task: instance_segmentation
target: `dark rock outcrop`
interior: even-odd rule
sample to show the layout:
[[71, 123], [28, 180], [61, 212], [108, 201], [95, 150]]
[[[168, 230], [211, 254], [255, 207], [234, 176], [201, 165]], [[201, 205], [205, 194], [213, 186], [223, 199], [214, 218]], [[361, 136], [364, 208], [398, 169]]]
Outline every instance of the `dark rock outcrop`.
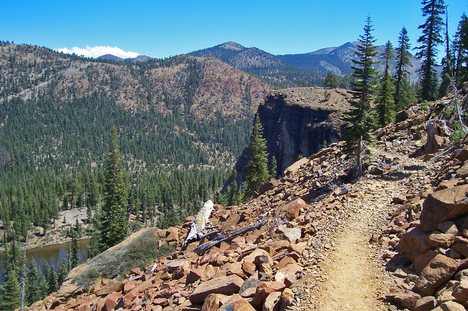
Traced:
[[[349, 102], [352, 98], [351, 92], [343, 89], [331, 89], [312, 87], [302, 87], [277, 90], [267, 96], [264, 103], [259, 106], [258, 113], [264, 129], [264, 136], [267, 141], [267, 146], [270, 159], [274, 156], [277, 161], [277, 176], [281, 176], [285, 169], [301, 157], [307, 157], [315, 153], [325, 146], [340, 140], [344, 126], [343, 115], [349, 108]], [[244, 175], [248, 159], [248, 151], [244, 150], [236, 165], [236, 170], [239, 176]]]

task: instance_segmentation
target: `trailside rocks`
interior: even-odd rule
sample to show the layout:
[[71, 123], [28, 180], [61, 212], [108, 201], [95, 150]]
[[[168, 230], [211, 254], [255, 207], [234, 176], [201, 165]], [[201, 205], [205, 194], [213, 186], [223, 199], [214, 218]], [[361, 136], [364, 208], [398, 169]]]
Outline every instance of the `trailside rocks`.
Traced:
[[211, 280], [203, 283], [198, 286], [190, 296], [190, 301], [194, 304], [202, 304], [207, 296], [212, 293], [219, 294], [231, 295], [239, 292], [239, 290], [244, 282], [243, 279], [236, 275], [230, 275], [217, 278]]
[[435, 230], [438, 224], [444, 221], [454, 219], [457, 217], [468, 213], [468, 183], [460, 186], [449, 188], [434, 192], [428, 196], [424, 203], [420, 218], [421, 222], [420, 226], [422, 230], [427, 231]]

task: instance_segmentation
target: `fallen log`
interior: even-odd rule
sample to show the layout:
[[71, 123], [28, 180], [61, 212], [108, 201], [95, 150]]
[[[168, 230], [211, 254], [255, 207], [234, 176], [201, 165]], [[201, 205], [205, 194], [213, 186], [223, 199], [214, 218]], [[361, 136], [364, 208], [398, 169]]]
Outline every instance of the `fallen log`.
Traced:
[[208, 250], [218, 245], [222, 242], [226, 241], [230, 241], [238, 236], [246, 233], [252, 231], [261, 227], [267, 223], [267, 218], [265, 217], [254, 223], [246, 226], [233, 231], [228, 232], [228, 231], [223, 232], [219, 232], [219, 237], [215, 240], [209, 241], [200, 245], [194, 249], [194, 252], [199, 255], [201, 255]]

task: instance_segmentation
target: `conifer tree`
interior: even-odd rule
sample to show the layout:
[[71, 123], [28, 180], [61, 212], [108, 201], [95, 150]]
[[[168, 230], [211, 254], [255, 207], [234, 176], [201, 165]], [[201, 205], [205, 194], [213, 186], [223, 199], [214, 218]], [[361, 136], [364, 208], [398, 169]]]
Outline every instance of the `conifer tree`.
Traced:
[[6, 276], [6, 282], [0, 288], [0, 310], [7, 311], [12, 311], [20, 306], [21, 300], [21, 292], [19, 284], [15, 270], [10, 270]]
[[460, 22], [459, 22], [453, 46], [454, 52], [455, 52], [454, 59], [455, 64], [454, 69], [454, 74], [456, 83], [459, 88], [464, 81], [468, 81], [468, 19], [464, 12], [461, 18]]
[[267, 181], [269, 177], [268, 164], [268, 157], [266, 141], [263, 135], [263, 127], [260, 121], [258, 114], [256, 114], [254, 120], [254, 124], [250, 141], [248, 148], [249, 156], [249, 160], [247, 165], [246, 190], [247, 196], [251, 197], [258, 191], [261, 185]]
[[116, 127], [114, 126], [111, 131], [110, 149], [107, 157], [106, 168], [104, 192], [104, 203], [102, 209], [100, 224], [100, 250], [103, 251], [108, 248], [119, 243], [126, 237], [128, 229], [127, 206], [127, 198], [125, 186], [123, 163], [121, 158]]
[[446, 20], [445, 25], [445, 55], [441, 63], [442, 64], [441, 83], [439, 89], [439, 96], [442, 97], [447, 95], [449, 91], [449, 88], [452, 82], [453, 76], [453, 71], [452, 66], [453, 58], [452, 51], [450, 47], [450, 42], [448, 24], [448, 10], [446, 6], [445, 11]]
[[415, 55], [423, 61], [420, 69], [421, 97], [424, 100], [432, 100], [436, 99], [437, 91], [437, 78], [435, 69], [437, 53], [437, 46], [443, 42], [441, 35], [441, 31], [444, 24], [443, 20], [441, 16], [445, 11], [445, 5], [443, 0], [421, 0], [423, 17], [426, 17], [426, 22], [418, 27], [422, 30], [422, 34], [418, 39], [419, 46], [416, 48], [420, 51]]
[[396, 59], [396, 65], [395, 88], [395, 107], [397, 112], [402, 110], [409, 106], [411, 102], [410, 86], [409, 77], [408, 67], [412, 66], [411, 62], [410, 47], [410, 41], [407, 30], [404, 26], [399, 35], [397, 52]]
[[59, 265], [58, 267], [57, 274], [57, 278], [58, 286], [59, 286], [63, 283], [67, 276], [68, 272], [68, 266], [65, 260], [62, 260]]
[[48, 294], [49, 294], [58, 290], [59, 287], [57, 274], [55, 270], [50, 266], [48, 266], [47, 273], [48, 290]]
[[356, 52], [356, 56], [353, 60], [353, 85], [354, 97], [351, 103], [351, 108], [345, 118], [349, 125], [346, 129], [347, 150], [356, 154], [356, 160], [355, 175], [362, 175], [362, 163], [363, 141], [371, 141], [371, 136], [370, 132], [375, 124], [375, 116], [372, 109], [372, 101], [375, 93], [376, 71], [374, 67], [377, 50], [374, 44], [375, 40], [372, 34], [373, 27], [369, 16], [364, 27], [364, 34], [359, 37], [359, 44]]
[[78, 253], [78, 241], [77, 232], [74, 230], [73, 229], [71, 245], [70, 250], [70, 267], [73, 268], [77, 266], [79, 262]]
[[394, 55], [393, 50], [393, 46], [389, 40], [386, 44], [385, 49], [382, 55], [385, 65], [383, 75], [380, 84], [380, 88], [379, 93], [377, 99], [377, 108], [379, 125], [383, 127], [394, 120], [395, 116], [395, 111], [394, 94], [395, 90], [393, 78], [390, 73], [391, 68], [390, 68]]
[[33, 260], [28, 263], [27, 267], [26, 278], [26, 302], [29, 304], [41, 299], [46, 296], [48, 287], [44, 276], [37, 266], [36, 262]]

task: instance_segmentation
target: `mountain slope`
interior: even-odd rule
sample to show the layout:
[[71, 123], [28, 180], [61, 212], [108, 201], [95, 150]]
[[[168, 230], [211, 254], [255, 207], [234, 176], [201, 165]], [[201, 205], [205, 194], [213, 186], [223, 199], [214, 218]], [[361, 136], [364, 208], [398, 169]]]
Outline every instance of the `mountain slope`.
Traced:
[[211, 57], [219, 59], [237, 68], [257, 76], [261, 78], [268, 83], [281, 87], [288, 86], [297, 86], [302, 83], [315, 85], [320, 83], [320, 77], [313, 72], [295, 67], [285, 62], [276, 56], [260, 49], [254, 47], [250, 48], [245, 47], [235, 42], [230, 41], [213, 47], [188, 53], [191, 55], [205, 57]]
[[[341, 76], [353, 73], [352, 72], [352, 60], [354, 57], [358, 42], [348, 42], [338, 47], [335, 47], [320, 49], [316, 51], [302, 54], [296, 54], [278, 55], [278, 58], [291, 65], [301, 69], [315, 71], [324, 74], [328, 71], [331, 71]], [[410, 76], [412, 81], [417, 81], [418, 77], [417, 70], [420, 68], [421, 62], [413, 56], [411, 57], [412, 68], [409, 68]], [[384, 51], [385, 46], [378, 46], [377, 65], [376, 64], [378, 71], [382, 71], [384, 67], [381, 55]]]
[[[114, 124], [118, 128], [122, 152], [129, 175], [135, 174], [138, 178], [131, 208], [144, 225], [148, 213], [139, 214], [140, 208], [148, 208], [154, 216], [157, 208], [165, 217], [158, 217], [167, 226], [182, 219], [189, 209], [218, 189], [234, 161], [248, 142], [253, 114], [270, 87], [261, 81], [216, 59], [207, 59], [190, 56], [181, 56], [163, 60], [152, 60], [136, 63], [92, 60], [58, 53], [38, 46], [5, 44], [0, 44], [0, 189], [0, 220], [24, 224], [21, 230], [25, 236], [30, 226], [49, 226], [51, 217], [57, 216], [60, 209], [83, 207], [91, 191], [102, 198], [102, 186], [92, 190], [91, 180], [96, 185], [103, 184], [103, 171], [110, 129]], [[164, 220], [170, 213], [172, 218]]]
[[[355, 51], [357, 47], [357, 42], [348, 42], [338, 47], [332, 47], [324, 48], [311, 52], [299, 54], [274, 55], [257, 48], [248, 48], [234, 42], [228, 42], [209, 48], [189, 53], [191, 55], [217, 58], [235, 67], [260, 77], [270, 83], [282, 86], [299, 86], [303, 84], [316, 85], [322, 85], [325, 74], [330, 70], [340, 76], [348, 75], [352, 73], [352, 60], [355, 55]], [[411, 61], [413, 65], [409, 70], [412, 81], [416, 81], [418, 78], [417, 70], [420, 66], [420, 61], [412, 56]], [[383, 67], [381, 55], [384, 50], [384, 46], [378, 46], [377, 69], [382, 72]]]

